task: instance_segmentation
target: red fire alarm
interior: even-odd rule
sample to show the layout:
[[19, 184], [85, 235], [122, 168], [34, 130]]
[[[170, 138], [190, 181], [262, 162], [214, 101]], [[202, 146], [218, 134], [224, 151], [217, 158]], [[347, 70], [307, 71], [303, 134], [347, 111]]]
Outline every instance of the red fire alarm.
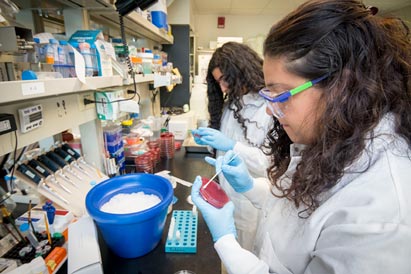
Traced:
[[218, 25], [217, 23], [218, 28], [224, 28], [225, 26], [225, 17], [218, 17]]

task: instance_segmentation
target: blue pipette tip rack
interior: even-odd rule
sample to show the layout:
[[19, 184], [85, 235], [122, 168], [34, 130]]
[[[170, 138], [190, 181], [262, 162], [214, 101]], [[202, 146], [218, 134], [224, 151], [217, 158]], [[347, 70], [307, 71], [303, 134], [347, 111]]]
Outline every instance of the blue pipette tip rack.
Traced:
[[172, 253], [196, 253], [197, 249], [197, 235], [198, 215], [197, 211], [194, 212], [190, 210], [173, 210], [171, 219], [167, 238], [165, 246], [165, 252]]

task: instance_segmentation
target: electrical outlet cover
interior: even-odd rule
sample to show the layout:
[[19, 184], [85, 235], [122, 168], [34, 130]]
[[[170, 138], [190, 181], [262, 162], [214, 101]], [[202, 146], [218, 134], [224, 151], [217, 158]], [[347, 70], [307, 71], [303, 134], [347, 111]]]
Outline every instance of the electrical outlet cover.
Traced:
[[86, 99], [94, 101], [94, 94], [93, 92], [90, 92], [86, 93], [81, 93], [77, 95], [78, 104], [80, 112], [88, 109], [94, 109], [96, 104], [92, 103], [85, 105], [84, 103], [84, 99]]

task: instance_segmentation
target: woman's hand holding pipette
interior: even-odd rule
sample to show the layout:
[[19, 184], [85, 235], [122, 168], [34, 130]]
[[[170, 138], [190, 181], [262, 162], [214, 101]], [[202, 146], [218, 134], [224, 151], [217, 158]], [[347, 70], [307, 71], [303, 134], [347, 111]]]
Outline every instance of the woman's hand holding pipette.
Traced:
[[253, 187], [253, 179], [250, 175], [246, 166], [241, 157], [235, 157], [236, 154], [230, 150], [223, 156], [218, 157], [215, 161], [211, 161], [208, 159], [206, 159], [207, 162], [215, 166], [217, 171], [221, 170], [223, 173], [226, 179], [234, 189], [237, 193], [243, 193], [249, 190]]
[[233, 213], [234, 215], [234, 204], [230, 201], [221, 208], [217, 208], [213, 206], [207, 202], [203, 199], [200, 193], [200, 189], [202, 185], [202, 180], [200, 176], [197, 176], [193, 184], [191, 192], [191, 198], [193, 202], [201, 212], [204, 219], [207, 224], [212, 235], [213, 241], [215, 242], [223, 236], [230, 234], [236, 235], [236, 231], [235, 227]]

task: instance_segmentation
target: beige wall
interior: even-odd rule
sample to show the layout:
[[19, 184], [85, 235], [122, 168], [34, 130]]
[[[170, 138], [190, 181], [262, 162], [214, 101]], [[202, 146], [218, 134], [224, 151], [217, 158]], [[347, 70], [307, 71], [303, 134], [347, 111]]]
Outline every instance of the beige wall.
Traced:
[[[201, 47], [205, 49], [209, 48], [209, 41], [216, 41], [218, 36], [230, 36], [228, 37], [236, 36], [243, 37], [245, 42], [246, 41], [251, 38], [260, 37], [265, 37], [272, 25], [281, 18], [269, 15], [263, 16], [252, 16], [230, 15], [225, 15], [225, 28], [221, 29], [217, 28], [217, 17], [222, 15], [202, 15], [194, 14], [194, 21], [195, 31], [197, 39], [196, 43], [197, 47]], [[411, 26], [411, 5], [391, 13], [409, 22], [407, 23]]]
[[171, 5], [167, 7], [167, 15], [168, 23], [171, 24], [190, 24], [190, 14], [191, 16], [190, 0], [174, 0]]
[[408, 26], [411, 27], [411, 5], [391, 13], [397, 16], [398, 16], [407, 22]]
[[272, 16], [251, 16], [229, 15], [225, 16], [225, 28], [221, 29], [217, 28], [217, 21], [218, 15], [195, 15], [195, 32], [197, 36], [197, 47], [209, 48], [209, 41], [216, 41], [218, 36], [239, 37], [243, 37], [244, 41], [250, 38], [261, 35], [265, 36], [268, 32], [273, 23], [279, 19]]

